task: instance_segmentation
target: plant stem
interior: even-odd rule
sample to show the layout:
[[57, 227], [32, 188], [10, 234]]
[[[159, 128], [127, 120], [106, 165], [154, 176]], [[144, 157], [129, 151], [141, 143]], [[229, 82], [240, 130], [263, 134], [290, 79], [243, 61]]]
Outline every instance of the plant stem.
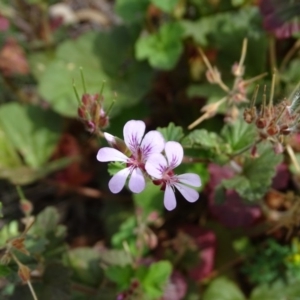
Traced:
[[28, 286], [32, 295], [34, 300], [38, 300], [38, 299], [31, 283], [29, 279], [27, 282], [27, 284]]

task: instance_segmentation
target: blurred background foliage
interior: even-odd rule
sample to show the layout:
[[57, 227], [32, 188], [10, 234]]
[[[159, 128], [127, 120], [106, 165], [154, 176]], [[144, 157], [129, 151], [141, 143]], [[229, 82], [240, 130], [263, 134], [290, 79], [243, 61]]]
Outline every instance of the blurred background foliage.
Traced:
[[[276, 73], [274, 102], [279, 102], [288, 97], [300, 81], [300, 6], [299, 1], [261, 0], [40, 0], [2, 0], [0, 4], [0, 178], [1, 198], [0, 241], [2, 261], [0, 265], [0, 299], [34, 299], [29, 287], [33, 286], [37, 299], [166, 300], [265, 300], [300, 299], [300, 243], [298, 238], [299, 220], [299, 134], [284, 140], [293, 152], [274, 153], [271, 143], [264, 143], [248, 151], [258, 135], [255, 127], [244, 122], [241, 112], [250, 104], [245, 101], [229, 108], [224, 103], [206, 120], [191, 131], [186, 128], [201, 115], [203, 107], [216, 104], [221, 98], [235, 96], [232, 91], [227, 95], [219, 85], [210, 83], [206, 60], [216, 66], [225, 86], [235, 86], [234, 64], [239, 62], [245, 38], [248, 42], [244, 64], [245, 98], [250, 99], [255, 89], [252, 78], [266, 72], [256, 83], [270, 92], [272, 75]], [[198, 173], [202, 180], [199, 200], [194, 204], [187, 203], [178, 195], [178, 207], [172, 212], [164, 212], [163, 194], [158, 187], [149, 186], [140, 194], [132, 194], [126, 189], [116, 196], [108, 191], [109, 175], [105, 166], [96, 161], [96, 153], [106, 142], [86, 131], [78, 112], [82, 94], [101, 93], [104, 111], [113, 106], [109, 114], [110, 122], [107, 132], [122, 138], [124, 124], [130, 119], [143, 120], [149, 130], [158, 129], [166, 139], [180, 142], [185, 149], [184, 163], [178, 168], [180, 172]], [[263, 98], [262, 87], [258, 93], [258, 106]], [[109, 172], [113, 174], [118, 165], [110, 165]], [[237, 108], [237, 116], [229, 121]], [[80, 98], [76, 98], [74, 85]]]

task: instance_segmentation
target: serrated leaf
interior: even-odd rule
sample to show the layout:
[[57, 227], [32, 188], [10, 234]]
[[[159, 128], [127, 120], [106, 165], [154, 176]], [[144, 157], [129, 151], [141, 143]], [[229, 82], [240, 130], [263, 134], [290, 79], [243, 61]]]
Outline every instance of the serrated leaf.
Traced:
[[163, 127], [165, 128], [159, 127], [157, 128], [157, 132], [158, 131], [162, 134], [165, 139], [165, 141], [176, 141], [180, 142], [183, 137], [184, 136], [182, 127], [178, 126], [174, 126], [176, 125], [172, 122], [170, 123], [169, 123], [168, 127]]
[[180, 0], [150, 0], [155, 6], [159, 8], [163, 11], [169, 13], [171, 13], [174, 9], [176, 5], [179, 1]]
[[122, 266], [111, 266], [104, 270], [106, 277], [117, 284], [117, 289], [120, 291], [127, 289], [130, 285], [131, 280], [134, 276], [134, 272], [133, 268], [129, 265], [121, 267]]
[[49, 110], [45, 110], [39, 107], [30, 105], [23, 106], [18, 103], [7, 103], [9, 104], [2, 105], [0, 109], [0, 120], [1, 126], [6, 136], [14, 146], [23, 156], [25, 161], [30, 167], [35, 168], [42, 166], [49, 158], [53, 152], [59, 140], [61, 134], [62, 120], [57, 114]]
[[207, 149], [211, 148], [214, 149], [218, 149], [220, 145], [223, 141], [221, 137], [217, 134], [213, 132], [208, 132], [207, 130], [203, 129], [198, 129], [193, 131], [188, 135], [186, 136], [183, 142], [184, 146], [189, 146], [191, 147], [195, 146], [202, 147]]
[[136, 56], [137, 60], [142, 60], [147, 59], [152, 67], [164, 70], [169, 70], [173, 68], [177, 62], [183, 50], [181, 39], [182, 38], [183, 30], [180, 24], [176, 22], [163, 24], [157, 33], [146, 36], [141, 36], [137, 41], [135, 46]]
[[249, 201], [253, 201], [261, 199], [267, 191], [270, 186], [271, 186], [272, 180], [276, 172], [276, 167], [283, 159], [282, 155], [276, 155], [271, 147], [267, 144], [263, 145], [259, 145], [258, 148], [259, 157], [255, 158], [250, 157], [246, 157], [244, 164], [242, 168], [242, 173], [230, 179], [225, 180], [221, 181], [223, 186], [228, 189], [232, 189], [236, 190], [239, 195], [244, 199]]
[[233, 151], [237, 151], [242, 149], [252, 144], [254, 144], [256, 136], [257, 136], [256, 128], [251, 124], [247, 124], [244, 120], [239, 119], [232, 124], [226, 124], [223, 128], [221, 132], [221, 135], [225, 140], [231, 147]]
[[159, 261], [159, 262], [151, 264], [145, 276], [142, 280], [142, 285], [146, 295], [147, 295], [149, 299], [153, 300], [158, 298], [163, 295], [165, 285], [166, 285], [167, 281], [171, 275], [172, 270], [172, 266], [170, 262], [166, 261]]
[[234, 282], [224, 277], [221, 277], [216, 279], [211, 282], [208, 288], [205, 292], [203, 296], [203, 300], [245, 300], [245, 297], [241, 291], [236, 285]]

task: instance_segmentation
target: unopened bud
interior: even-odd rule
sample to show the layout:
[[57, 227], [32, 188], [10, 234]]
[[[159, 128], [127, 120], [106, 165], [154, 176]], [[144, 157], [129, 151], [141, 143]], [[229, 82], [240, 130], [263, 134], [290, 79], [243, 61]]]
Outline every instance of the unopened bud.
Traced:
[[256, 121], [255, 123], [257, 128], [261, 129], [266, 127], [267, 123], [266, 119], [262, 117], [259, 117]]
[[27, 216], [31, 214], [33, 210], [33, 206], [31, 202], [25, 199], [22, 199], [20, 205], [20, 207], [23, 213]]
[[23, 282], [26, 282], [30, 280], [30, 269], [26, 266], [20, 263], [19, 262], [19, 267], [18, 274], [20, 278], [21, 278]]
[[245, 69], [244, 66], [239, 66], [239, 64], [238, 63], [234, 63], [231, 70], [233, 75], [237, 77], [242, 77], [244, 74]]

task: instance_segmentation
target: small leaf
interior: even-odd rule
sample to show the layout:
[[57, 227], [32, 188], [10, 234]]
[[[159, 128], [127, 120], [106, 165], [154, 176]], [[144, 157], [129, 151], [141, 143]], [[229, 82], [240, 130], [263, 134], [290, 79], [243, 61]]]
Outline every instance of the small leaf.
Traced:
[[157, 299], [163, 295], [164, 288], [166, 284], [168, 279], [170, 278], [172, 270], [172, 265], [167, 261], [159, 261], [159, 262], [151, 264], [145, 276], [142, 280], [142, 285], [146, 295], [151, 299]]
[[176, 5], [179, 1], [180, 0], [151, 0], [151, 1], [155, 6], [159, 8], [163, 11], [167, 13], [171, 13], [174, 9]]
[[6, 136], [14, 146], [23, 156], [26, 163], [33, 168], [37, 168], [43, 165], [49, 158], [53, 152], [59, 140], [61, 134], [62, 120], [57, 114], [49, 110], [45, 110], [39, 107], [30, 105], [23, 106], [18, 103], [7, 103], [9, 104], [2, 105], [0, 109], [0, 121]]
[[241, 291], [236, 285], [235, 283], [228, 279], [224, 277], [220, 277], [212, 281], [208, 288], [205, 292], [203, 298], [203, 300], [245, 300], [245, 297]]
[[256, 136], [257, 135], [255, 127], [252, 125], [247, 124], [244, 120], [239, 119], [235, 122], [232, 124], [226, 124], [222, 130], [221, 135], [226, 140], [233, 150], [233, 151], [237, 151], [242, 149], [252, 144], [254, 144]]
[[135, 46], [136, 54], [136, 59], [141, 60], [148, 59], [151, 66], [163, 70], [169, 70], [173, 68], [177, 62], [183, 50], [182, 42], [181, 41], [183, 30], [179, 23], [174, 22], [162, 25], [157, 33], [146, 36], [141, 36], [137, 41]]
[[168, 127], [163, 127], [165, 128], [158, 127], [157, 130], [162, 134], [165, 139], [165, 141], [175, 141], [180, 142], [183, 137], [184, 136], [182, 127], [178, 126], [174, 126], [176, 125], [172, 122], [170, 123], [169, 123]]
[[236, 190], [239, 195], [244, 199], [250, 201], [254, 201], [260, 199], [264, 196], [270, 186], [271, 186], [272, 180], [276, 172], [276, 166], [281, 163], [282, 159], [283, 159], [282, 155], [276, 155], [268, 144], [260, 145], [258, 147], [259, 158], [246, 157], [243, 167], [242, 173], [230, 179], [225, 180], [221, 181], [223, 186], [228, 189], [232, 189]]
[[120, 291], [127, 289], [130, 285], [131, 280], [134, 276], [134, 272], [133, 268], [129, 265], [121, 267], [122, 266], [111, 266], [106, 269], [105, 268], [105, 273], [106, 277], [117, 284], [117, 289]]

